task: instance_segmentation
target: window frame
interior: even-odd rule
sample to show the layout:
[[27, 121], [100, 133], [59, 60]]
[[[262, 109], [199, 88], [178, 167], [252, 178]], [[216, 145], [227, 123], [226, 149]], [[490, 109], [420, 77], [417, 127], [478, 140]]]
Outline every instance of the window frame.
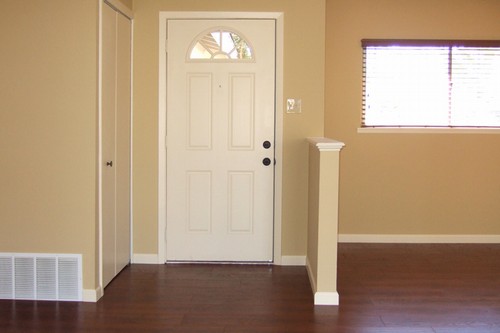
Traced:
[[[466, 133], [481, 134], [500, 134], [500, 125], [496, 126], [430, 126], [386, 125], [364, 125], [365, 116], [366, 68], [366, 47], [391, 47], [395, 46], [424, 47], [445, 47], [449, 48], [458, 47], [487, 47], [500, 48], [500, 40], [457, 40], [435, 39], [362, 39], [361, 43], [363, 55], [362, 56], [363, 69], [362, 78], [362, 103], [360, 125], [358, 129], [358, 133], [455, 133], [462, 134]], [[448, 63], [451, 72], [451, 61]]]

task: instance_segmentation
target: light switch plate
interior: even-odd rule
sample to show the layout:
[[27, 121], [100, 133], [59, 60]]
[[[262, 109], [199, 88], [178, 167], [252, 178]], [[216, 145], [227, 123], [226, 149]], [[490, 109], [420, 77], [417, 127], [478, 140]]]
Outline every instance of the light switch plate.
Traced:
[[291, 98], [287, 99], [287, 113], [301, 113], [301, 99], [298, 99]]

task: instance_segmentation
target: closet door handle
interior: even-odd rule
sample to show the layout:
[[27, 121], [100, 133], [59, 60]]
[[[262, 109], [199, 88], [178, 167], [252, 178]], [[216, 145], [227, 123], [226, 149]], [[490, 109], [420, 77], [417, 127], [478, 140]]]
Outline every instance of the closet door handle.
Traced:
[[106, 164], [107, 167], [112, 167], [113, 165], [113, 161], [107, 161]]

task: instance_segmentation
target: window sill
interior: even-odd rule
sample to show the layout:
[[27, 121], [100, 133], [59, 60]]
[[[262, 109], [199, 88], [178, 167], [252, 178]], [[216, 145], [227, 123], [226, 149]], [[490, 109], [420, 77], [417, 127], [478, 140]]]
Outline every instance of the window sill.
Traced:
[[364, 127], [357, 129], [357, 133], [364, 134], [500, 134], [500, 128], [455, 128], [419, 127], [410, 128], [388, 127]]

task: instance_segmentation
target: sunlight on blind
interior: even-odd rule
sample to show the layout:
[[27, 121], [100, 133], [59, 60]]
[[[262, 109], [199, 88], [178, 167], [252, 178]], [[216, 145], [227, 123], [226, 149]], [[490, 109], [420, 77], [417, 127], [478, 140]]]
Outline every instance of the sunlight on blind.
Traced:
[[366, 49], [366, 71], [365, 78], [366, 90], [365, 94], [366, 110], [365, 125], [372, 126], [384, 125], [393, 126], [418, 126], [429, 124], [436, 126], [448, 125], [448, 48], [442, 48], [433, 49], [423, 48], [394, 47], [382, 48], [374, 47]]
[[452, 62], [452, 112], [451, 125], [458, 126], [466, 126], [472, 124], [472, 126], [500, 126], [500, 54], [498, 49], [479, 48], [475, 49], [467, 48], [454, 48]]
[[364, 46], [363, 88], [363, 126], [434, 127], [468, 126], [473, 127], [500, 127], [500, 48], [461, 47], [460, 46]]

